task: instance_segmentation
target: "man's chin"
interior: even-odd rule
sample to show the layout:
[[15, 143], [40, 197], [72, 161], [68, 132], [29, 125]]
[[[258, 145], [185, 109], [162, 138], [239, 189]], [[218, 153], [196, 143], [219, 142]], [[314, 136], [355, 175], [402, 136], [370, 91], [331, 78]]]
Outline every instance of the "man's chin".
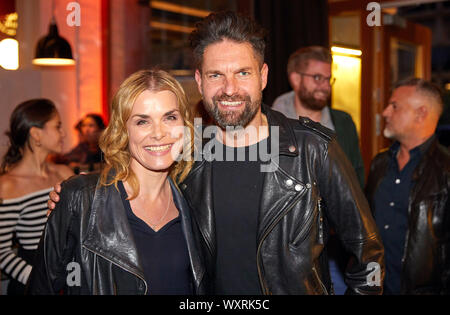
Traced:
[[327, 106], [327, 102], [319, 103], [321, 102], [315, 102], [313, 103], [305, 103], [306, 107], [307, 107], [312, 110], [316, 111], [320, 111], [324, 109], [323, 108]]
[[390, 139], [394, 139], [394, 135], [389, 129], [385, 128], [383, 131], [383, 134], [385, 138]]

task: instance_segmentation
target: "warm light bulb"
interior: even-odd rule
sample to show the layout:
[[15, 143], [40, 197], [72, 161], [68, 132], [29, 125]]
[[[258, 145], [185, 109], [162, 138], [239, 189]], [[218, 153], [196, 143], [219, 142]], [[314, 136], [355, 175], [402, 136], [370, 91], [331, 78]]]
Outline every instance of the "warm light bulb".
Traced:
[[331, 49], [332, 52], [336, 53], [349, 55], [360, 56], [362, 55], [362, 51], [361, 50], [345, 48], [341, 47], [333, 46]]
[[75, 65], [75, 60], [71, 59], [57, 58], [35, 58], [37, 59], [33, 59], [32, 63], [35, 65], [42, 66], [62, 66]]
[[0, 66], [7, 70], [17, 70], [19, 67], [19, 45], [17, 40], [10, 38], [6, 38], [0, 42]]

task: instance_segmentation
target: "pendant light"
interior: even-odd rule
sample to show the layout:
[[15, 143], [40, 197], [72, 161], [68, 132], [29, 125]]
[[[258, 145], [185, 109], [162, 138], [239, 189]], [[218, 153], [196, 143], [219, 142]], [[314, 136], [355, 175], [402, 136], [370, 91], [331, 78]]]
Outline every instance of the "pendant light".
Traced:
[[52, 19], [50, 24], [49, 29], [48, 35], [40, 39], [38, 43], [36, 48], [35, 57], [32, 62], [34, 65], [45, 66], [62, 66], [75, 65], [75, 61], [72, 56], [72, 52], [71, 47], [67, 40], [60, 36], [59, 35], [54, 14], [54, 4], [52, 1]]

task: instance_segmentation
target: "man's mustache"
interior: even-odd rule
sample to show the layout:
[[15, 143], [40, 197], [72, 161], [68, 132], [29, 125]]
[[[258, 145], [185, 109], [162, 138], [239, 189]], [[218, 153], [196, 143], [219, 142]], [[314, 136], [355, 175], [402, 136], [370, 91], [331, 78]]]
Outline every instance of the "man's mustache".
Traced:
[[250, 102], [251, 100], [250, 96], [248, 95], [234, 95], [230, 96], [224, 94], [217, 96], [215, 96], [213, 98], [213, 103], [225, 101], [230, 102], [234, 102], [238, 101], [243, 102]]

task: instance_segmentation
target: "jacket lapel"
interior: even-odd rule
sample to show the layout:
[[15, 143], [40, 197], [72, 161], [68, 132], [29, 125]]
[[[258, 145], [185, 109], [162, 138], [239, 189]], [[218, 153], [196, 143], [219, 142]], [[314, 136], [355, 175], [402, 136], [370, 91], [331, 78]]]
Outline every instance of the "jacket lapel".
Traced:
[[[290, 126], [282, 123], [278, 119], [277, 114], [267, 108], [264, 104], [262, 108], [264, 114], [266, 114], [269, 126], [269, 132], [271, 147], [278, 146], [278, 154], [271, 155], [272, 171], [264, 173], [264, 180], [263, 189], [261, 194], [259, 216], [258, 242], [262, 241], [266, 235], [286, 212], [292, 208], [300, 197], [307, 189], [305, 185], [290, 175], [280, 167], [280, 158], [293, 158], [298, 156], [299, 152], [297, 143], [293, 131]], [[273, 148], [270, 153], [274, 153]], [[292, 175], [297, 172], [291, 172]]]
[[129, 226], [125, 208], [124, 208], [120, 194], [114, 185], [104, 186], [97, 185], [91, 207], [89, 221], [84, 238], [82, 242], [84, 247], [128, 271], [145, 279], [144, 275], [139, 262], [135, 243], [132, 236], [132, 232]]
[[197, 290], [198, 290], [204, 274], [204, 270], [199, 253], [196, 247], [193, 237], [192, 225], [191, 218], [190, 209], [186, 201], [177, 187], [169, 177], [169, 181], [171, 186], [174, 202], [176, 206], [180, 213], [181, 218], [182, 228], [184, 233], [189, 255], [192, 272]]
[[215, 239], [215, 220], [213, 206], [212, 177], [212, 163], [211, 163], [204, 160], [200, 162], [197, 162], [190, 174], [181, 185], [184, 195], [188, 201], [193, 214], [192, 217], [199, 229], [211, 255], [211, 257], [215, 257], [216, 248]]

